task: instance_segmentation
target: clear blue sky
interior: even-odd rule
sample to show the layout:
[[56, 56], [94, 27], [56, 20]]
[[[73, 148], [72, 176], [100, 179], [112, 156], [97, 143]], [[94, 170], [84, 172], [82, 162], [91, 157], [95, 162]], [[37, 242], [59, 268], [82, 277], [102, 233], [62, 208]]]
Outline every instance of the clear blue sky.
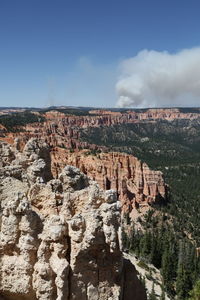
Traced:
[[118, 65], [121, 60], [136, 55], [141, 49], [175, 52], [185, 48], [200, 46], [200, 2], [192, 0], [116, 0], [0, 0], [0, 106], [35, 106], [58, 105], [107, 106], [114, 106], [116, 101], [115, 86], [118, 74]]

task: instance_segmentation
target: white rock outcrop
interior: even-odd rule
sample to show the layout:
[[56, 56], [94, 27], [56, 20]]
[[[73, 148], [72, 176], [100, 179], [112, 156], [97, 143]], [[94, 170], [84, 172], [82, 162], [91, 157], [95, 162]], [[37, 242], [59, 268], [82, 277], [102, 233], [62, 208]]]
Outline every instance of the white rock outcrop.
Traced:
[[122, 293], [121, 285], [122, 281], [122, 256], [119, 245], [119, 236], [120, 214], [116, 195], [114, 191], [102, 191], [96, 183], [88, 178], [76, 168], [67, 165], [57, 179], [52, 177], [50, 169], [50, 158], [47, 145], [32, 138], [26, 145], [22, 153], [4, 143], [0, 143], [0, 273], [0, 298], [10, 300], [96, 300], [102, 300], [121, 299]]

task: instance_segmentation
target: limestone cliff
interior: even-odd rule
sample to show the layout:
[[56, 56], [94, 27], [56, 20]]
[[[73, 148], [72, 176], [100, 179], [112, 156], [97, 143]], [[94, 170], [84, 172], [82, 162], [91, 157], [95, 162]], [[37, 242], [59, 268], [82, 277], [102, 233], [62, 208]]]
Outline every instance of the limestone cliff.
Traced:
[[122, 270], [123, 264], [119, 237], [120, 215], [116, 193], [111, 190], [105, 192], [98, 187], [97, 183], [91, 180], [74, 167], [66, 166], [59, 175], [57, 179], [53, 179], [49, 166], [49, 153], [47, 145], [31, 139], [25, 146], [23, 153], [15, 150], [4, 143], [0, 143], [0, 205], [1, 209], [0, 222], [0, 294], [4, 299], [13, 300], [54, 300], [89, 299], [93, 300], [120, 299], [122, 295]]

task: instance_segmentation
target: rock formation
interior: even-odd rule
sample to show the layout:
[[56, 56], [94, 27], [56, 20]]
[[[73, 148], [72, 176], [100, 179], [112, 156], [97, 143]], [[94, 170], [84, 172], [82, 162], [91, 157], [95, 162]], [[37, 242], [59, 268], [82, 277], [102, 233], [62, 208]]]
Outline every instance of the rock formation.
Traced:
[[[0, 299], [11, 300], [83, 300], [131, 300], [134, 294], [134, 300], [141, 300], [146, 299], [144, 289], [138, 281], [135, 269], [123, 260], [120, 248], [120, 205], [123, 212], [128, 214], [136, 220], [142, 209], [149, 209], [151, 204], [166, 200], [166, 187], [161, 172], [150, 170], [148, 166], [133, 156], [120, 153], [105, 153], [106, 148], [89, 144], [80, 140], [80, 128], [106, 126], [124, 123], [149, 122], [162, 118], [168, 120], [183, 118], [198, 118], [199, 114], [191, 113], [186, 115], [176, 109], [168, 110], [151, 110], [144, 112], [132, 112], [120, 113], [92, 111], [90, 116], [67, 116], [59, 112], [49, 112], [45, 114], [46, 122], [29, 124], [14, 132], [8, 132], [4, 126], [0, 127], [0, 139], [9, 143], [0, 142], [0, 278]], [[93, 155], [90, 150], [99, 149], [103, 152]], [[78, 148], [89, 148], [82, 151]], [[119, 206], [118, 197], [121, 202]]]
[[98, 153], [95, 155], [89, 154], [91, 151], [84, 150], [72, 153], [64, 149], [56, 148], [51, 152], [52, 160], [52, 170], [55, 175], [66, 164], [73, 165], [81, 169], [81, 171], [94, 180], [98, 182], [101, 187], [105, 190], [113, 189], [117, 192], [122, 203], [122, 208], [124, 212], [134, 213], [134, 209], [137, 208], [147, 206], [161, 201], [165, 201], [166, 197], [166, 186], [162, 174], [163, 172], [150, 170], [146, 163], [143, 163], [134, 156], [121, 153]]
[[[87, 155], [88, 150], [79, 151], [79, 149], [100, 150], [104, 152], [108, 149], [105, 147], [87, 143], [80, 140], [80, 128], [104, 126], [114, 125], [124, 123], [133, 123], [160, 119], [171, 120], [182, 118], [195, 118], [199, 117], [199, 113], [190, 113], [186, 114], [182, 113], [177, 109], [151, 109], [141, 112], [130, 111], [125, 113], [98, 110], [90, 111], [90, 115], [86, 116], [75, 116], [69, 115], [56, 111], [50, 111], [45, 113], [46, 122], [29, 124], [23, 127], [23, 131], [2, 133], [1, 139], [14, 144], [17, 149], [22, 149], [27, 141], [31, 138], [43, 139], [51, 148], [51, 154], [52, 164], [51, 168], [54, 176], [58, 176], [58, 174], [66, 164], [72, 165], [81, 169], [86, 174], [98, 182], [101, 188], [106, 189], [112, 189], [116, 190], [122, 203], [123, 211], [132, 214], [134, 213], [134, 208], [149, 206], [149, 204], [155, 203], [166, 198], [166, 187], [161, 172], [150, 170], [146, 164], [141, 162], [136, 158], [130, 155], [115, 153], [102, 153], [95, 157], [94, 155]], [[76, 150], [72, 154], [70, 150]], [[38, 168], [42, 167], [38, 165]]]
[[[143, 207], [149, 207], [149, 205], [165, 200], [167, 196], [167, 189], [161, 172], [151, 170], [146, 163], [143, 163], [134, 156], [126, 154], [114, 152], [115, 153], [109, 152], [107, 153], [103, 152], [93, 156], [90, 149], [98, 149], [98, 146], [89, 145], [89, 149], [71, 151], [72, 147], [70, 145], [71, 141], [67, 137], [58, 135], [56, 134], [48, 136], [44, 134], [44, 138], [51, 148], [50, 154], [51, 158], [51, 171], [56, 178], [66, 164], [71, 165], [81, 169], [81, 171], [97, 182], [103, 190], [114, 189], [118, 194], [119, 198], [122, 202], [122, 207], [124, 212], [134, 213], [134, 208]], [[16, 148], [22, 149], [26, 140], [18, 134], [18, 141], [13, 142]], [[84, 147], [77, 137], [76, 143]], [[104, 150], [102, 146], [100, 151]]]
[[26, 145], [23, 152], [18, 151], [5, 143], [0, 142], [0, 231], [0, 294], [3, 299], [12, 300], [79, 300], [86, 299], [95, 300], [122, 299], [123, 291], [122, 269], [123, 265], [119, 235], [120, 217], [119, 206], [116, 193], [111, 190], [104, 191], [99, 188], [96, 182], [90, 179], [76, 168], [71, 166], [66, 166], [57, 178], [53, 178], [50, 169], [50, 161], [49, 150], [47, 145], [32, 138]]
[[[48, 144], [54, 147], [59, 146], [69, 148], [95, 148], [95, 145], [89, 145], [88, 143], [80, 141], [80, 128], [96, 127], [107, 126], [131, 123], [152, 122], [159, 120], [165, 120], [170, 121], [183, 119], [192, 120], [200, 118], [200, 113], [194, 112], [189, 112], [185, 113], [176, 108], [169, 109], [152, 109], [133, 111], [117, 112], [102, 110], [97, 110], [89, 111], [89, 114], [85, 116], [69, 115], [65, 115], [64, 113], [57, 111], [49, 111], [43, 114], [45, 118], [45, 122], [28, 124], [21, 127], [22, 131], [18, 130], [16, 133], [7, 132], [4, 127], [0, 127], [0, 139], [10, 142], [13, 142], [16, 137], [20, 137], [20, 142], [23, 146], [31, 137], [40, 138], [45, 138]], [[1, 112], [5, 115], [5, 110]], [[7, 113], [9, 113], [8, 109]]]

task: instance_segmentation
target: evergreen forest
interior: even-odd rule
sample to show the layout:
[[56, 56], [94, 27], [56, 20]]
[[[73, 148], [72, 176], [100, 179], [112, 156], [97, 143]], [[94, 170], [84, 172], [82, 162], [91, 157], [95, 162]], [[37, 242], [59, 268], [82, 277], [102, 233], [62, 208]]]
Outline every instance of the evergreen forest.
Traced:
[[[131, 233], [123, 232], [123, 244], [126, 251], [133, 253], [141, 259], [143, 263], [151, 263], [161, 271], [164, 289], [171, 299], [185, 300], [186, 299], [200, 299], [191, 297], [198, 288], [198, 281], [200, 278], [200, 260], [198, 250], [200, 246], [200, 162], [200, 119], [192, 120], [183, 120], [166, 121], [162, 120], [155, 122], [144, 122], [132, 124], [123, 124], [106, 127], [84, 129], [81, 134], [82, 140], [99, 145], [107, 146], [109, 151], [116, 151], [123, 152], [134, 155], [149, 165], [153, 169], [162, 171], [169, 188], [167, 205], [153, 207], [144, 218], [139, 220], [142, 224], [144, 230], [140, 231], [134, 228], [134, 224], [132, 224]], [[127, 216], [124, 221], [125, 225], [131, 223]]]

